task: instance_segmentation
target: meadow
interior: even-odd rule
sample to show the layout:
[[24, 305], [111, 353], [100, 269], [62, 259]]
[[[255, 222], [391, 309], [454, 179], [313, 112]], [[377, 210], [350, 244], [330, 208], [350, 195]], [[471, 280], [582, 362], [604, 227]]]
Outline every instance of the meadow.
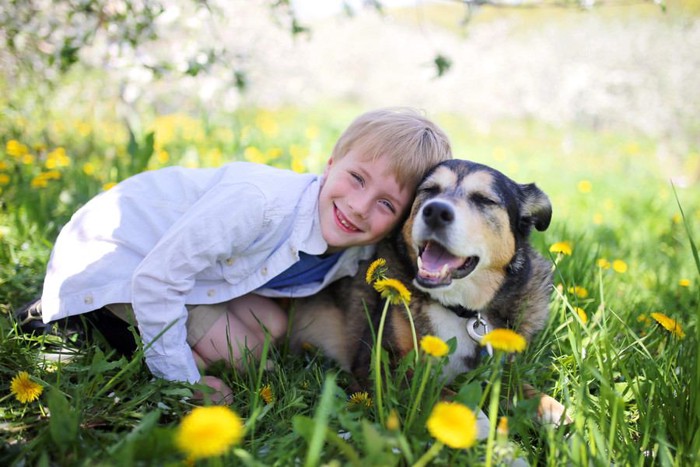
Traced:
[[[0, 464], [13, 465], [238, 465], [507, 465], [514, 460], [535, 465], [700, 465], [700, 262], [696, 249], [700, 211], [697, 183], [672, 183], [656, 156], [659, 141], [636, 134], [571, 126], [553, 127], [534, 121], [499, 121], [484, 129], [455, 114], [433, 115], [452, 139], [455, 156], [493, 165], [521, 183], [536, 182], [551, 198], [555, 214], [549, 230], [534, 234], [534, 246], [551, 260], [556, 277], [546, 329], [510, 363], [496, 357], [451, 385], [460, 403], [474, 411], [482, 409], [490, 415], [488, 438], [467, 447], [448, 447], [442, 437], [425, 426], [443, 390], [436, 373], [446, 357], [422, 351], [409, 355], [394, 377], [374, 381], [377, 392], [347, 395], [342, 389], [348, 377], [312, 349], [300, 357], [283, 345], [268, 348], [264, 360], [274, 361], [274, 369], [264, 372], [265, 362], [249, 362], [246, 374], [215, 370], [237, 394], [229, 409], [242, 425], [222, 455], [194, 461], [176, 440], [182, 435], [182, 421], [196, 406], [190, 385], [152, 379], [139, 352], [132, 360], [118, 355], [103, 342], [81, 345], [67, 336], [31, 336], [19, 333], [12, 313], [40, 292], [44, 267], [58, 231], [76, 209], [88, 199], [134, 173], [171, 165], [209, 167], [235, 160], [255, 161], [300, 171], [321, 172], [336, 137], [360, 109], [343, 103], [308, 109], [242, 109], [230, 114], [196, 116], [181, 114], [144, 116], [142, 125], [131, 129], [100, 114], [92, 117], [50, 114], [29, 122], [7, 107], [0, 115], [0, 443]], [[539, 425], [533, 421], [534, 406], [511, 388], [524, 379], [563, 402], [574, 422], [563, 426]], [[25, 371], [37, 390], [21, 401], [12, 381]], [[682, 176], [697, 172], [700, 154], [685, 154]], [[209, 435], [215, 444], [229, 423]], [[195, 435], [188, 442], [193, 444], [210, 442]], [[460, 437], [473, 428], [457, 426]], [[403, 383], [408, 372], [414, 373], [410, 383]]]

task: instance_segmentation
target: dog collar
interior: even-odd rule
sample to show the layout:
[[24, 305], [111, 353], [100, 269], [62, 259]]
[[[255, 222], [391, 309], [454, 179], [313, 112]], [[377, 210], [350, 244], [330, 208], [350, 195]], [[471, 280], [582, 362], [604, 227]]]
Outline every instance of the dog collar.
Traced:
[[[471, 339], [479, 345], [481, 345], [481, 340], [485, 334], [491, 331], [491, 328], [486, 320], [482, 316], [480, 312], [458, 305], [452, 305], [447, 307], [450, 310], [459, 317], [467, 320], [466, 325], [467, 332]], [[490, 356], [494, 355], [492, 345], [488, 344], [481, 350]]]
[[[466, 328], [468, 334], [473, 341], [479, 345], [481, 345], [482, 338], [492, 330], [487, 321], [483, 318], [481, 314], [477, 312], [476, 316], [467, 319]], [[481, 350], [482, 355], [493, 356], [493, 347], [487, 343]]]
[[477, 317], [480, 313], [476, 311], [465, 307], [460, 305], [451, 305], [446, 307], [458, 316], [458, 317], [463, 318], [470, 318]]

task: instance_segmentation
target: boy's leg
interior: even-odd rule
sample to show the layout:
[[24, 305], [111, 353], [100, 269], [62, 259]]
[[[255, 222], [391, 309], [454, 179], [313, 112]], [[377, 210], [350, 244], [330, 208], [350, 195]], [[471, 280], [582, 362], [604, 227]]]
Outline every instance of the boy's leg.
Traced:
[[[213, 305], [213, 307], [224, 307], [219, 315], [213, 323], [194, 344], [189, 340], [196, 359], [201, 359], [206, 366], [223, 359], [233, 367], [241, 369], [242, 348], [248, 348], [255, 358], [260, 356], [267, 334], [273, 341], [285, 334], [287, 327], [287, 316], [283, 309], [271, 299], [253, 294], [248, 294], [223, 304]], [[190, 310], [190, 320], [197, 321], [198, 306]], [[205, 310], [212, 306], [202, 305], [200, 310], [205, 313], [212, 310]]]

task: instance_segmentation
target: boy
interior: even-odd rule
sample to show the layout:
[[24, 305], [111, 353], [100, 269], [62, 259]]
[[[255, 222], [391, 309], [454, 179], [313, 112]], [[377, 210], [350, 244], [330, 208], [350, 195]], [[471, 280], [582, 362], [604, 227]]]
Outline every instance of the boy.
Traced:
[[153, 374], [164, 379], [204, 383], [218, 391], [218, 398], [230, 396], [230, 388], [213, 376], [200, 377], [200, 372], [219, 359], [237, 367], [244, 345], [258, 357], [267, 332], [273, 341], [286, 332], [287, 316], [273, 298], [311, 295], [338, 278], [357, 273], [358, 262], [371, 256], [374, 244], [390, 233], [406, 213], [420, 179], [428, 168], [452, 156], [447, 136], [433, 123], [411, 109], [380, 109], [359, 116], [338, 139], [322, 177], [237, 161], [215, 169], [166, 168], [136, 175], [87, 202], [60, 232], [51, 255], [39, 305], [44, 323], [105, 307], [123, 319], [135, 321], [146, 348], [145, 361]]

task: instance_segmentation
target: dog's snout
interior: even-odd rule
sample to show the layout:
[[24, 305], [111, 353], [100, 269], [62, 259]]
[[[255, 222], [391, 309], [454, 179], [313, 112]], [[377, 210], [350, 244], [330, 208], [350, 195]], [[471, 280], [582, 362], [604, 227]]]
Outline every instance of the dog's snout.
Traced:
[[431, 228], [438, 228], [443, 227], [449, 224], [454, 220], [455, 214], [451, 205], [447, 203], [439, 201], [435, 201], [425, 205], [423, 208], [422, 214], [424, 222]]

